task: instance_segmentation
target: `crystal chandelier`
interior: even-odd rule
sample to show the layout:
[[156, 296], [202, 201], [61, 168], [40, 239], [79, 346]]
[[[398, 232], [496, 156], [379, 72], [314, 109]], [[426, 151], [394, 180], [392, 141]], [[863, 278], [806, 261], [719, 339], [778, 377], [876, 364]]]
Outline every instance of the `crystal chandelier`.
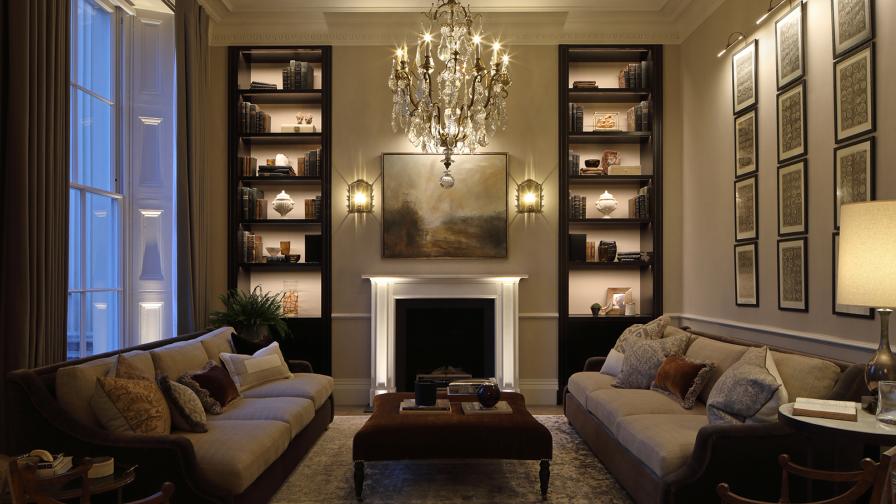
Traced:
[[490, 137], [499, 129], [505, 129], [506, 111], [506, 100], [511, 82], [508, 70], [509, 57], [497, 40], [493, 43], [489, 64], [485, 67], [481, 54], [483, 41], [480, 16], [472, 16], [468, 8], [453, 0], [443, 0], [437, 7], [435, 3], [425, 17], [430, 26], [439, 29], [435, 34], [427, 32], [419, 36], [413, 61], [409, 61], [410, 54], [406, 45], [396, 49], [388, 84], [393, 94], [392, 131], [404, 130], [412, 144], [427, 153], [442, 153], [445, 170], [440, 179], [440, 185], [447, 189], [454, 185], [454, 178], [450, 171], [453, 154], [475, 153], [478, 148], [487, 146]]

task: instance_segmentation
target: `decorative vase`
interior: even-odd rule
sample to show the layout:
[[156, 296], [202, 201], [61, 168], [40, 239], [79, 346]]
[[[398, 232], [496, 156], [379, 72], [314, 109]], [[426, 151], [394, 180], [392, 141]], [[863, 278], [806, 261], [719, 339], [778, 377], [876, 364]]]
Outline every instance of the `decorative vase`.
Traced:
[[617, 246], [615, 241], [605, 241], [601, 240], [598, 247], [598, 262], [614, 262], [616, 258], [617, 250]]
[[486, 408], [491, 408], [495, 406], [500, 399], [501, 391], [497, 384], [493, 382], [488, 382], [480, 385], [477, 393], [477, 397], [481, 405]]
[[273, 202], [273, 209], [279, 213], [281, 217], [285, 216], [295, 207], [295, 203], [291, 197], [284, 190], [279, 193]]
[[430, 380], [417, 380], [415, 383], [415, 404], [418, 406], [433, 406], [436, 404], [437, 394], [437, 386], [435, 382]]
[[608, 192], [609, 191], [604, 191], [600, 197], [596, 205], [597, 210], [605, 216], [602, 218], [610, 218], [610, 214], [616, 210], [618, 206], [618, 202], [613, 195]]

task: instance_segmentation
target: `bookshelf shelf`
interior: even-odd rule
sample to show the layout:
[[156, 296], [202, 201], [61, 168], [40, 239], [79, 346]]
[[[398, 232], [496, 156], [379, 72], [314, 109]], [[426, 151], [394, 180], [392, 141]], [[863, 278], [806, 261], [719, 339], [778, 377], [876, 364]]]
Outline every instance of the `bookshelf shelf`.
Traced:
[[[331, 189], [332, 55], [330, 46], [289, 46], [241, 47], [233, 46], [229, 48], [228, 141], [229, 170], [228, 199], [228, 288], [249, 291], [259, 284], [266, 292], [279, 292], [294, 289], [299, 293], [298, 316], [283, 317], [294, 336], [280, 343], [286, 359], [309, 360], [316, 372], [329, 375], [332, 371], [332, 338]], [[265, 105], [276, 105], [274, 115], [311, 111], [318, 131], [313, 133], [243, 133], [240, 121], [246, 122], [246, 103], [258, 105], [257, 110], [265, 111]], [[302, 159], [302, 151], [306, 151], [306, 165], [293, 164], [298, 175], [259, 176], [255, 169], [257, 161], [272, 158], [278, 151], [286, 154], [295, 162]], [[314, 89], [251, 89], [250, 82], [267, 82], [280, 86], [292, 59], [300, 63], [305, 76], [311, 76]], [[261, 248], [279, 245], [281, 241], [291, 241], [291, 253], [301, 253], [303, 262], [253, 262], [267, 255]], [[315, 218], [279, 218], [272, 205], [275, 197], [283, 189], [290, 194], [296, 205], [295, 215]], [[267, 219], [246, 218], [267, 214]], [[301, 213], [304, 199], [306, 213]]]
[[636, 269], [649, 268], [652, 266], [652, 262], [643, 261], [621, 262], [592, 262], [570, 261], [569, 264], [569, 269], [572, 270], [617, 269]]
[[650, 91], [646, 89], [612, 88], [599, 88], [595, 89], [581, 88], [568, 88], [568, 100], [575, 103], [636, 103], [644, 100], [648, 100], [650, 96]]
[[636, 185], [650, 185], [654, 180], [653, 176], [647, 175], [606, 175], [604, 176], [569, 176], [568, 181], [570, 185]]
[[652, 138], [652, 132], [636, 131], [608, 131], [606, 132], [600, 131], [598, 132], [586, 132], [570, 134], [568, 138], [569, 144], [632, 144], [643, 143]]

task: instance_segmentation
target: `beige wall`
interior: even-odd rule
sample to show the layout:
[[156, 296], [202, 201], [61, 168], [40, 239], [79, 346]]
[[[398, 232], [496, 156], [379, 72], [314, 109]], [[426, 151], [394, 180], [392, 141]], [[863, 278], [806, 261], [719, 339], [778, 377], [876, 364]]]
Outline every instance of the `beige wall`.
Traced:
[[[712, 325], [734, 331], [742, 324], [769, 326], [741, 334], [758, 338], [798, 338], [789, 342], [790, 346], [832, 343], [815, 349], [833, 354], [867, 355], [862, 348], [877, 338], [878, 322], [835, 316], [831, 314], [831, 236], [833, 228], [833, 83], [830, 0], [809, 0], [807, 7], [807, 53], [809, 228], [809, 313], [786, 312], [777, 310], [776, 239], [776, 163], [774, 18], [757, 27], [754, 21], [769, 3], [764, 0], [728, 0], [683, 43], [681, 50], [683, 128], [682, 249], [682, 313], [717, 320]], [[737, 308], [734, 303], [733, 268], [733, 126], [731, 90], [730, 54], [718, 59], [716, 55], [732, 31], [744, 31], [749, 39], [758, 38], [759, 112], [759, 236], [760, 308]], [[877, 1], [877, 13], [877, 199], [896, 199], [896, 171], [890, 161], [896, 157], [896, 98], [886, 85], [896, 79], [896, 1]]]

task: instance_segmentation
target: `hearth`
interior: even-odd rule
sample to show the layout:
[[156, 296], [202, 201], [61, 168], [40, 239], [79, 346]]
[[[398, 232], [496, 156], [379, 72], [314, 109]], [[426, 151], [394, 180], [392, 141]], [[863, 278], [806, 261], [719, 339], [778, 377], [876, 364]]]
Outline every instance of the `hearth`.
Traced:
[[424, 299], [396, 299], [395, 363], [395, 381], [398, 391], [414, 391], [414, 382], [418, 375], [427, 375], [438, 380], [439, 375], [445, 380], [467, 377], [493, 377], [495, 372], [495, 303], [493, 299], [428, 298]]

